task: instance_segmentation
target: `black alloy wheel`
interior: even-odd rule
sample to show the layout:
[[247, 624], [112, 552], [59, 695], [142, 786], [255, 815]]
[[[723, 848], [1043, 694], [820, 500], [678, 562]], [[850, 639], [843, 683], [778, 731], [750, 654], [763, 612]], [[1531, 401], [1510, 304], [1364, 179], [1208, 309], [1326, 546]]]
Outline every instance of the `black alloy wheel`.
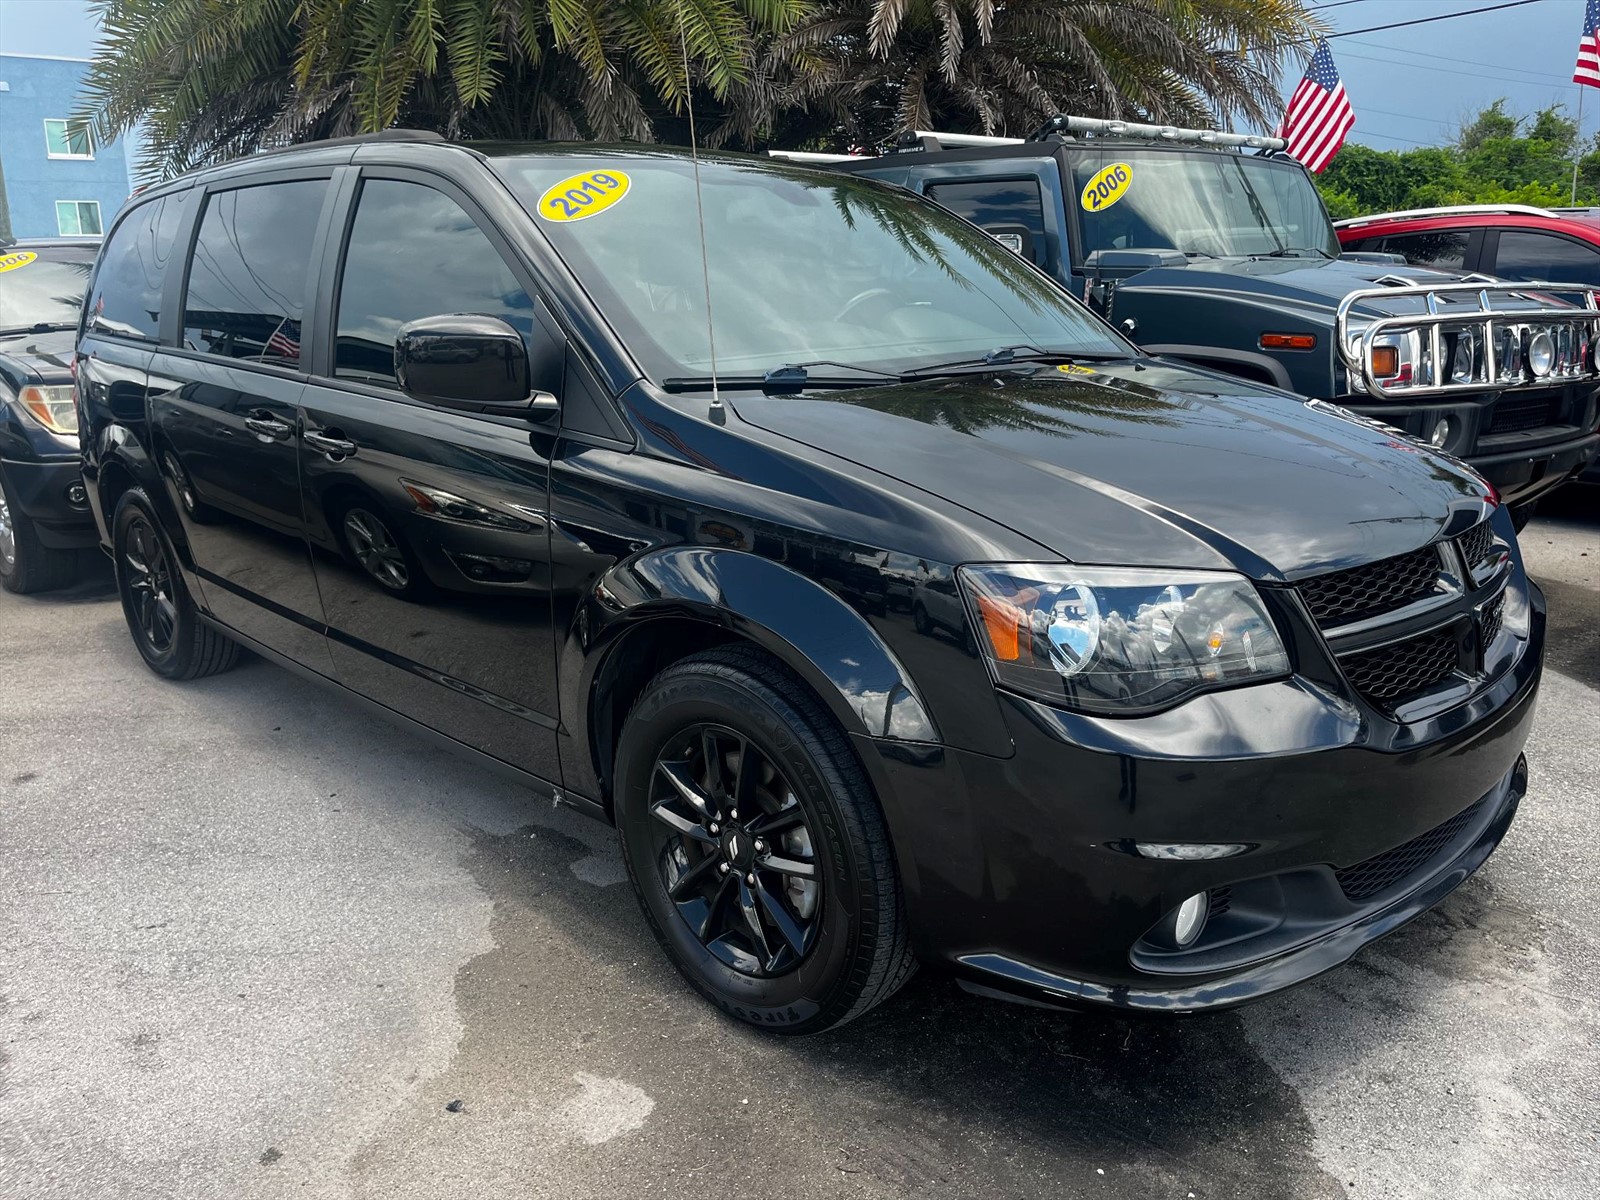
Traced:
[[146, 664], [159, 675], [172, 680], [189, 680], [223, 671], [237, 663], [239, 645], [200, 620], [185, 586], [174, 551], [145, 492], [137, 487], [129, 489], [119, 500], [112, 521], [114, 565], [120, 599], [132, 638]]
[[849, 739], [813, 692], [781, 663], [753, 647], [737, 645], [696, 654], [664, 669], [642, 691], [623, 727], [615, 761], [614, 790], [626, 864], [642, 907], [662, 948], [693, 987], [731, 1016], [774, 1033], [816, 1033], [853, 1019], [894, 993], [914, 969], [897, 871], [883, 815]]
[[815, 943], [820, 915], [821, 880], [805, 811], [792, 786], [771, 760], [749, 738], [726, 726], [696, 723], [681, 731], [657, 756], [648, 810], [658, 824], [656, 859], [659, 880], [693, 935], [713, 956], [740, 973], [757, 977], [778, 975], [795, 968]]

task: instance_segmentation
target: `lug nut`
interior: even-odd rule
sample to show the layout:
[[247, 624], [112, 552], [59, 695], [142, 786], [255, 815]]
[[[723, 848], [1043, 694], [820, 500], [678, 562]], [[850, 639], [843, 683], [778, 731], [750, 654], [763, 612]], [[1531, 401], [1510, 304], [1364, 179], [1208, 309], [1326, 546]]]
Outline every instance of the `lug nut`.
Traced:
[[756, 884], [756, 876], [753, 872], [746, 875], [746, 883], [752, 886]]
[[763, 840], [757, 839], [754, 844], [754, 848], [757, 853], [765, 853], [766, 850], [766, 846]]
[[728, 819], [737, 821], [738, 817], [738, 811], [735, 809], [731, 809], [728, 815]]
[[729, 862], [723, 862], [718, 864], [718, 869], [721, 874], [727, 874], [731, 870]]
[[709, 827], [709, 831], [712, 835], [716, 835], [720, 833], [720, 825], [716, 822], [712, 822]]

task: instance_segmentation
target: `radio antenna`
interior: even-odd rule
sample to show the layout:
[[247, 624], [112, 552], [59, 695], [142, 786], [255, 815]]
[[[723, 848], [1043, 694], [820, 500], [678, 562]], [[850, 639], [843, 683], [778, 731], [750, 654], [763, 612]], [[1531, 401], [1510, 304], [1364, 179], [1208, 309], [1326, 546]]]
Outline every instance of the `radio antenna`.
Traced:
[[692, 91], [692, 83], [687, 45], [685, 4], [681, 0], [678, 6], [681, 47], [684, 67], [685, 103], [687, 110], [700, 246], [700, 252], [707, 321], [708, 343], [710, 355], [710, 373], [713, 395], [709, 416], [714, 423], [721, 424], [726, 420], [725, 409], [720, 398], [706, 235]]

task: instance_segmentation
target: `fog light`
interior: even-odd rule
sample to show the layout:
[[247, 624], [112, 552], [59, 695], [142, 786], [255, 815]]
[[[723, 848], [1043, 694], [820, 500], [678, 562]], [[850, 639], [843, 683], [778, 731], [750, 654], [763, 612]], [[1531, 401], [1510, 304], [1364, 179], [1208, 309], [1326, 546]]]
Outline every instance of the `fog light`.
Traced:
[[1174, 919], [1173, 932], [1174, 943], [1181, 948], [1186, 947], [1195, 941], [1205, 924], [1209, 908], [1209, 894], [1202, 892], [1189, 897], [1178, 908]]
[[1530, 336], [1527, 345], [1526, 358], [1529, 370], [1536, 377], [1540, 378], [1549, 375], [1554, 365], [1555, 353], [1554, 341], [1548, 331], [1541, 331]]
[[1443, 448], [1450, 443], [1453, 428], [1453, 424], [1450, 418], [1446, 416], [1438, 419], [1429, 437], [1429, 444], [1436, 448]]
[[86, 502], [86, 491], [82, 483], [78, 482], [68, 486], [65, 493], [68, 503], [73, 506], [83, 506]]

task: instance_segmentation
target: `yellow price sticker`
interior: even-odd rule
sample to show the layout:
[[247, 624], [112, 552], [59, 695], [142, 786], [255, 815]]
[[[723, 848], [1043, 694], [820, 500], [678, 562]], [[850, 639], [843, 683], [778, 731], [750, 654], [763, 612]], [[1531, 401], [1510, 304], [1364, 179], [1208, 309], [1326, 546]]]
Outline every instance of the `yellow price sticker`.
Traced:
[[536, 208], [538, 215], [544, 219], [556, 222], [568, 222], [582, 220], [614, 206], [628, 193], [632, 182], [625, 172], [600, 170], [576, 174], [560, 181], [546, 190], [539, 199]]
[[1119, 162], [1110, 164], [1098, 172], [1086, 182], [1081, 194], [1081, 206], [1085, 211], [1096, 212], [1108, 208], [1116, 203], [1126, 194], [1132, 179], [1132, 170], [1130, 164]]
[[1058, 371], [1069, 375], [1090, 376], [1097, 374], [1094, 369], [1084, 366], [1076, 364], [1062, 364], [1057, 367]]
[[37, 256], [34, 252], [17, 252], [0, 256], [0, 273], [24, 267], [36, 260]]

